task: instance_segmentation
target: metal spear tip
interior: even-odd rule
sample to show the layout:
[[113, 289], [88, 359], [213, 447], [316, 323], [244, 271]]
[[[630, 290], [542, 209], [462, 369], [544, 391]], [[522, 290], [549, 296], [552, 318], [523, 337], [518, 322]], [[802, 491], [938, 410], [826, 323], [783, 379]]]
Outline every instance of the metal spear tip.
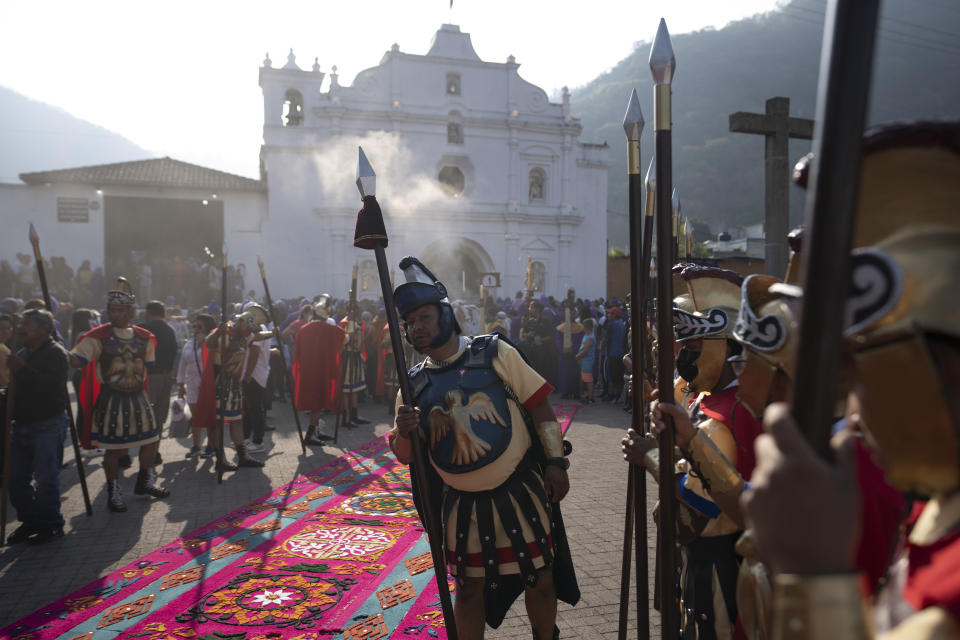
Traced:
[[39, 241], [39, 236], [33, 223], [31, 222], [29, 225], [29, 230], [28, 234], [30, 243], [36, 245]]
[[648, 194], [652, 194], [655, 192], [656, 184], [656, 157], [651, 158], [651, 159], [645, 179], [646, 190]]
[[651, 48], [648, 60], [655, 84], [671, 84], [677, 66], [674, 54], [665, 20], [662, 17]]
[[672, 211], [674, 216], [678, 216], [681, 209], [681, 205], [678, 190], [675, 186], [672, 193]]
[[369, 196], [374, 196], [376, 191], [376, 175], [362, 148], [358, 146], [358, 162], [356, 183], [362, 198]]
[[623, 121], [623, 125], [628, 141], [635, 142], [640, 140], [641, 135], [644, 125], [644, 121], [636, 89], [634, 88], [631, 93]]

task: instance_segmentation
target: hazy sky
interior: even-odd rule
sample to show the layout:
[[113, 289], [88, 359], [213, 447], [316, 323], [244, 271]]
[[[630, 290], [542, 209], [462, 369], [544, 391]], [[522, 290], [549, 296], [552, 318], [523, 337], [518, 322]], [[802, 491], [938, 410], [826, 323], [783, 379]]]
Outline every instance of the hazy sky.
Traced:
[[350, 84], [358, 72], [376, 64], [394, 42], [406, 53], [424, 54], [441, 23], [454, 23], [470, 34], [478, 55], [485, 60], [503, 63], [511, 53], [521, 65], [520, 74], [552, 95], [555, 88], [580, 86], [623, 59], [638, 41], [650, 41], [662, 15], [673, 34], [724, 24], [736, 19], [775, 8], [778, 0], [667, 0], [657, 3], [641, 0], [455, 0], [451, 9], [448, 0], [275, 0], [268, 2], [193, 0], [142, 1], [60, 0], [29, 2], [9, 0], [0, 4], [0, 84], [34, 99], [56, 105], [77, 116], [121, 134], [152, 152], [256, 178], [264, 108], [256, 74], [267, 51], [278, 68], [292, 46], [302, 69], [309, 69], [317, 56], [323, 73], [337, 64], [341, 84]]

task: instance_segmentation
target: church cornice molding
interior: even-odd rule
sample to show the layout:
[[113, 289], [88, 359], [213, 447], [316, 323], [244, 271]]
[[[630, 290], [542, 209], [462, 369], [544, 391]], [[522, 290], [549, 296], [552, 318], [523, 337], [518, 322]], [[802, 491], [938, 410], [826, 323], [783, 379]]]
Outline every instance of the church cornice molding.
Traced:
[[[363, 103], [357, 104], [340, 102], [335, 105], [316, 105], [311, 110], [313, 117], [322, 120], [336, 115], [340, 117], [342, 127], [349, 126], [350, 122], [369, 120], [400, 120], [414, 124], [444, 125], [450, 121], [450, 109], [445, 105], [441, 107], [420, 107], [415, 110], [406, 109], [402, 110], [382, 107], [363, 108]], [[513, 117], [502, 112], [471, 110], [464, 107], [461, 111], [461, 121], [466, 128], [528, 131], [548, 133], [554, 135], [558, 133], [578, 137], [583, 131], [579, 119], [567, 120], [558, 117], [529, 115]], [[278, 125], [264, 125], [281, 129], [289, 129]], [[320, 128], [306, 125], [303, 130]]]
[[[475, 204], [469, 209], [453, 209], [444, 207], [430, 208], [418, 208], [416, 214], [394, 211], [389, 215], [398, 227], [413, 223], [419, 224], [436, 222], [448, 226], [452, 221], [483, 223], [487, 224], [498, 220], [504, 223], [520, 223], [567, 227], [579, 227], [584, 220], [584, 216], [573, 214], [513, 212], [504, 212], [502, 203], [487, 203], [483, 204]], [[355, 208], [331, 205], [314, 207], [313, 211], [316, 215], [328, 218], [341, 218], [351, 221], [355, 220], [356, 214]], [[384, 207], [389, 209], [389, 201], [384, 201]]]

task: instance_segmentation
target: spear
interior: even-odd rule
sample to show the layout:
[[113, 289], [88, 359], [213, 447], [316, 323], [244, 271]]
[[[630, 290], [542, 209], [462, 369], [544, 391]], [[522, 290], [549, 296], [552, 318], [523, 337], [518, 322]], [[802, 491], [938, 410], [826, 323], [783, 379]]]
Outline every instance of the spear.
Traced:
[[[71, 402], [67, 402], [66, 406], [69, 419], [70, 433], [86, 512], [87, 516], [92, 516], [93, 512], [86, 480], [85, 470], [81, 455], [79, 438]], [[33, 224], [29, 224], [29, 239], [32, 245], [39, 279], [45, 304], [48, 311], [53, 312], [52, 300], [49, 292], [42, 255], [39, 244], [39, 236]], [[63, 337], [57, 333], [56, 338], [59, 342], [64, 343]]]
[[880, 0], [831, 0], [827, 7], [822, 48], [813, 148], [814, 158], [811, 164], [805, 214], [805, 240], [810, 246], [801, 253], [805, 303], [801, 312], [797, 363], [792, 412], [813, 447], [825, 458], [831, 455], [830, 434], [841, 353], [840, 343], [848, 288], [835, 284], [848, 282], [851, 268], [850, 253], [859, 185], [862, 139], [866, 118]]
[[220, 383], [218, 387], [218, 408], [219, 412], [217, 426], [219, 437], [219, 444], [217, 452], [217, 483], [222, 485], [223, 479], [225, 458], [224, 433], [227, 384], [226, 357], [226, 330], [227, 308], [227, 249], [224, 241], [221, 250], [222, 255], [221, 274], [221, 332], [219, 338], [219, 348], [221, 367]]
[[279, 329], [279, 323], [275, 313], [262, 259], [258, 255], [257, 260], [259, 269], [265, 294], [265, 299], [273, 326], [273, 331], [274, 337], [279, 347], [281, 362], [284, 371], [292, 409], [301, 445], [302, 453], [306, 456], [306, 449], [304, 439], [304, 435], [296, 406], [293, 382], [286, 360]]
[[[654, 119], [656, 168], [657, 272], [658, 365], [657, 369], [658, 387], [662, 400], [672, 400], [674, 362], [672, 346], [674, 342], [672, 322], [672, 261], [677, 245], [671, 222], [672, 188], [671, 82], [677, 66], [665, 20], [661, 19], [649, 56], [649, 63], [654, 81]], [[660, 473], [659, 484], [660, 510], [659, 547], [662, 638], [674, 638], [680, 626], [676, 598], [675, 524], [676, 514], [673, 472], [675, 437], [672, 421], [665, 416], [666, 428], [660, 437], [659, 444]]]
[[[376, 175], [361, 148], [359, 148], [357, 178], [356, 183], [362, 197], [364, 205], [358, 215], [354, 243], [354, 247], [374, 250], [399, 384], [403, 403], [409, 405], [413, 398], [400, 334], [398, 317], [390, 284], [385, 248], [388, 243], [382, 212], [376, 197]], [[431, 504], [429, 484], [425, 459], [419, 437], [415, 436], [410, 438], [414, 457], [413, 470], [417, 478], [416, 486], [420, 494], [421, 520], [425, 523], [437, 582], [447, 636], [450, 640], [457, 640], [457, 633], [447, 578], [446, 563], [442, 549], [442, 540], [439, 517], [435, 513], [436, 505]]]
[[[640, 140], [644, 122], [636, 89], [631, 92], [623, 122], [628, 144], [628, 177], [631, 303], [631, 348], [635, 365], [642, 362], [642, 335], [644, 331], [646, 277], [643, 254], [643, 228]], [[628, 474], [621, 577], [620, 605], [618, 627], [618, 640], [626, 640], [629, 596], [632, 536], [635, 535], [637, 597], [638, 638], [649, 638], [649, 615], [647, 573], [646, 524], [646, 480], [643, 467], [631, 463]], [[644, 401], [642, 381], [639, 389], [635, 386], [632, 398], [633, 408], [630, 425], [638, 434], [643, 432]], [[642, 380], [643, 376], [634, 374], [634, 381]]]

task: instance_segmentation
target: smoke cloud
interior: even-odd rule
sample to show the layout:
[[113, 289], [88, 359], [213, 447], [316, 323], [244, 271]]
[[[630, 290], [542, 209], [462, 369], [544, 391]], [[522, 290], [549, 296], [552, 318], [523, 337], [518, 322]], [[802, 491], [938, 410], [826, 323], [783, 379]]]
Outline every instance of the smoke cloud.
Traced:
[[417, 167], [416, 155], [397, 132], [376, 131], [360, 136], [338, 136], [322, 143], [322, 150], [312, 156], [314, 170], [329, 205], [356, 205], [360, 197], [355, 186], [358, 147], [362, 146], [377, 175], [377, 194], [388, 216], [405, 217], [413, 214], [418, 210], [443, 205], [444, 209], [459, 208], [460, 201], [446, 195], [439, 186], [436, 176], [421, 167]]

